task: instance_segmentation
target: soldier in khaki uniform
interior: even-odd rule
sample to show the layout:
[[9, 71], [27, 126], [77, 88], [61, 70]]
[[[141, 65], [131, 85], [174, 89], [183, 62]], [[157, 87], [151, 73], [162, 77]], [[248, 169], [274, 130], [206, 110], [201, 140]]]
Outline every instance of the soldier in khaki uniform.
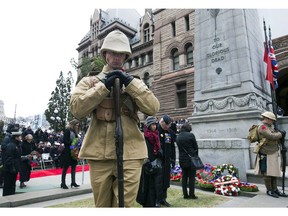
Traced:
[[115, 78], [119, 78], [122, 87], [121, 92], [121, 118], [123, 130], [123, 141], [124, 145], [123, 149], [124, 189], [124, 207], [133, 207], [134, 205], [139, 185], [142, 165], [145, 158], [147, 158], [147, 150], [144, 137], [139, 128], [139, 120], [136, 112], [140, 111], [150, 116], [154, 115], [159, 111], [160, 105], [158, 100], [141, 79], [135, 78], [121, 70], [125, 62], [131, 55], [131, 51], [129, 41], [125, 34], [117, 30], [109, 33], [104, 40], [100, 52], [107, 64], [103, 68], [102, 72], [95, 76], [84, 77], [77, 85], [72, 95], [70, 103], [71, 110], [74, 116], [80, 119], [86, 116], [91, 116], [91, 121], [83, 142], [79, 155], [80, 158], [87, 159], [90, 166], [90, 179], [96, 207], [117, 207], [118, 195], [117, 164], [114, 133], [115, 131], [115, 113], [113, 95], [113, 87]]
[[263, 124], [258, 129], [259, 138], [263, 143], [256, 157], [256, 161], [255, 172], [258, 174], [262, 174], [264, 178], [264, 182], [267, 190], [267, 195], [277, 198], [280, 196], [287, 196], [280, 192], [277, 188], [277, 177], [281, 177], [280, 162], [281, 164], [281, 155], [279, 150], [280, 148], [280, 142], [281, 138], [285, 136], [285, 131], [281, 131], [279, 132], [274, 129], [273, 124], [276, 119], [275, 115], [271, 112], [265, 112], [262, 114], [263, 120], [262, 119]]

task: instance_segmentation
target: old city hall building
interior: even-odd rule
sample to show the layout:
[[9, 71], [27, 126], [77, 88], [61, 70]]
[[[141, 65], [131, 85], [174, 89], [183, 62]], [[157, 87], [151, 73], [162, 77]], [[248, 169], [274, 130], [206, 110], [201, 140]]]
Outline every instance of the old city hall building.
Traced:
[[[140, 77], [154, 93], [159, 100], [161, 105], [160, 111], [156, 114], [158, 118], [167, 113], [172, 116], [174, 120], [187, 119], [192, 115], [193, 111], [194, 85], [194, 75], [195, 74], [193, 57], [198, 53], [193, 53], [194, 49], [195, 21], [195, 9], [155, 9], [157, 10], [146, 9], [143, 17], [134, 9], [107, 9], [106, 11], [99, 9], [95, 9], [94, 13], [90, 20], [90, 28], [88, 32], [78, 45], [77, 50], [79, 54], [78, 59], [78, 76], [81, 72], [81, 65], [84, 57], [94, 58], [99, 55], [101, 46], [106, 35], [113, 30], [118, 29], [125, 33], [130, 40], [132, 51], [132, 56], [124, 65], [127, 72]], [[273, 40], [273, 43], [278, 61], [279, 75], [278, 79], [279, 87], [276, 92], [278, 105], [285, 111], [284, 115], [288, 115], [288, 101], [287, 97], [288, 89], [288, 61], [287, 54], [282, 50], [287, 50], [288, 44], [288, 36], [284, 36]], [[143, 120], [146, 116], [139, 116]]]

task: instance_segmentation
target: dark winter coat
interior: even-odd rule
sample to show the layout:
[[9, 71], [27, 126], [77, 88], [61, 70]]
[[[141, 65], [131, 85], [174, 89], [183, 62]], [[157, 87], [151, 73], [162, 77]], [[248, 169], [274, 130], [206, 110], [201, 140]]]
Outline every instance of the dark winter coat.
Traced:
[[20, 141], [11, 138], [9, 143], [2, 149], [2, 157], [3, 169], [5, 172], [18, 173], [20, 169], [21, 158], [21, 154]]
[[176, 134], [170, 128], [167, 130], [163, 130], [163, 129], [160, 124], [158, 124], [158, 128], [160, 140], [161, 148], [163, 151], [163, 156], [162, 160], [163, 166], [163, 188], [169, 188], [170, 186], [170, 178], [171, 164], [174, 165], [175, 165], [175, 161], [176, 157], [175, 148]]
[[74, 133], [71, 129], [67, 128], [66, 128], [64, 132], [63, 140], [64, 146], [65, 147], [61, 154], [60, 158], [60, 162], [62, 166], [78, 165], [77, 164], [77, 160], [72, 159], [71, 155], [71, 151], [70, 147], [72, 143], [73, 139], [73, 137], [78, 137], [78, 135]]
[[[20, 172], [20, 182], [26, 182], [30, 180], [31, 168], [30, 161], [28, 158], [24, 159], [22, 157], [21, 161]], [[25, 140], [21, 143], [21, 156], [25, 156], [29, 155], [32, 151], [36, 150], [36, 147], [34, 141], [30, 142], [30, 143]]]
[[196, 139], [193, 133], [185, 131], [180, 131], [180, 132], [176, 140], [177, 145], [179, 150], [179, 163], [181, 167], [189, 167], [190, 165], [189, 161], [189, 157], [185, 151], [184, 152], [183, 148], [190, 154], [188, 155], [194, 156], [198, 155], [198, 147]]
[[[163, 170], [159, 170], [158, 172], [153, 174], [149, 174], [145, 172], [145, 166], [147, 166], [147, 162], [146, 164], [145, 162], [142, 168], [140, 183], [136, 201], [144, 207], [155, 207], [157, 200], [158, 202], [163, 198], [162, 195], [163, 174]], [[149, 161], [153, 161], [157, 158], [161, 159], [162, 158], [161, 149], [159, 149], [158, 153], [155, 155], [153, 151], [154, 147], [153, 143], [150, 143], [146, 137], [145, 137], [148, 153], [148, 157]]]

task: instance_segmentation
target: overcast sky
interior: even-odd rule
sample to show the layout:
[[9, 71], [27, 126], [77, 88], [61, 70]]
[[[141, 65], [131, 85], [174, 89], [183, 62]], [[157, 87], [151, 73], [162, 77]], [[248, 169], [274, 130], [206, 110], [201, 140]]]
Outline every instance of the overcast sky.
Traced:
[[[193, 1], [187, 1], [175, 2], [175, 5], [161, 3], [161, 1], [157, 1], [144, 0], [147, 4], [141, 8], [137, 5], [140, 1], [119, 1], [107, 0], [103, 1], [89, 0], [72, 0], [68, 1], [58, 0], [10, 0], [0, 2], [0, 26], [1, 30], [0, 39], [0, 45], [1, 49], [0, 57], [1, 61], [0, 74], [1, 79], [0, 88], [0, 100], [4, 101], [4, 108], [6, 116], [14, 117], [15, 107], [17, 103], [16, 116], [27, 116], [37, 114], [42, 112], [46, 109], [51, 93], [55, 87], [55, 83], [61, 71], [66, 75], [68, 71], [72, 71], [76, 80], [76, 72], [69, 62], [72, 57], [77, 61], [78, 55], [76, 49], [80, 41], [89, 30], [89, 26], [90, 18], [93, 14], [95, 8], [135, 8], [139, 11], [140, 15], [144, 15], [144, 8], [242, 8], [258, 8], [258, 5], [233, 5], [220, 0], [216, 1], [212, 0], [206, 5], [191, 3]], [[284, 10], [275, 10], [275, 5], [271, 6], [262, 2], [261, 7], [267, 10], [261, 10], [260, 17], [260, 21], [265, 17], [266, 23], [272, 28], [272, 38], [278, 37], [288, 34], [287, 19], [288, 21], [288, 7]], [[277, 8], [286, 8], [283, 5]], [[277, 4], [277, 0], [272, 2]]]

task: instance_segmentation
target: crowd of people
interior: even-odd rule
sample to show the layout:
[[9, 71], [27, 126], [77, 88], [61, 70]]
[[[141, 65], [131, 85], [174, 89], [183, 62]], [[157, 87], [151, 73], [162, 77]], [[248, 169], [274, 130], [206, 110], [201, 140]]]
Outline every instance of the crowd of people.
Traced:
[[4, 139], [1, 144], [1, 157], [0, 159], [2, 167], [0, 174], [0, 187], [3, 188], [3, 196], [15, 194], [17, 174], [19, 176], [20, 188], [26, 187], [25, 183], [29, 181], [32, 169], [34, 168], [41, 167], [42, 157], [40, 156], [44, 153], [48, 153], [52, 159], [52, 167], [59, 168], [63, 166], [60, 159], [65, 146], [64, 145], [64, 135], [63, 131], [56, 133], [54, 131], [46, 130], [39, 128], [34, 132], [29, 125], [27, 128], [21, 127], [18, 124], [9, 124], [6, 131]]
[[[151, 207], [172, 206], [167, 200], [171, 169], [175, 168], [176, 158], [175, 146], [179, 147], [179, 163], [183, 172], [182, 189], [184, 199], [198, 199], [194, 192], [196, 171], [192, 168], [188, 155], [198, 155], [198, 145], [190, 124], [186, 120], [174, 121], [167, 113], [158, 120], [155, 116], [160, 109], [160, 103], [153, 93], [142, 80], [125, 72], [123, 66], [132, 54], [129, 40], [125, 34], [118, 30], [113, 30], [106, 36], [101, 47], [100, 54], [106, 63], [101, 72], [91, 73], [79, 82], [71, 95], [70, 106], [71, 113], [78, 119], [89, 116], [91, 121], [80, 149], [79, 158], [86, 160], [90, 167], [90, 178], [94, 201], [96, 207], [133, 207], [136, 201], [144, 207]], [[21, 132], [16, 128], [10, 128], [1, 146], [4, 178], [3, 196], [14, 194], [17, 173], [20, 172], [20, 187], [25, 187], [25, 182], [29, 181], [31, 168], [29, 155], [34, 151], [39, 153], [48, 152], [55, 160], [55, 166], [59, 166], [59, 153], [62, 152], [60, 161], [62, 165], [61, 188], [68, 189], [66, 182], [66, 171], [71, 165], [71, 187], [80, 187], [75, 181], [75, 168], [78, 161], [72, 155], [71, 150], [78, 139], [80, 122], [74, 118], [64, 132], [56, 133], [43, 132], [40, 128], [34, 132], [29, 127]], [[267, 140], [265, 148], [262, 148], [257, 156], [258, 173], [264, 176], [265, 185], [267, 189], [267, 195], [277, 198], [284, 195], [277, 189], [276, 178], [280, 172], [275, 161], [279, 159], [279, 140], [285, 138], [285, 133], [273, 129], [273, 122], [277, 120], [270, 112], [268, 116], [263, 114], [263, 124], [259, 132], [260, 136]], [[139, 128], [140, 121], [137, 114], [138, 110], [148, 116], [145, 123]], [[115, 147], [115, 137], [121, 137], [125, 147], [120, 150], [119, 145]], [[123, 130], [118, 130], [119, 134], [115, 134], [115, 124]], [[123, 192], [124, 201], [120, 204], [120, 192]], [[120, 103], [118, 107], [115, 99], [118, 94]], [[116, 79], [120, 84], [119, 90], [115, 84]], [[271, 167], [276, 170], [275, 166], [279, 172], [272, 172]], [[120, 179], [120, 170], [124, 176]], [[125, 189], [121, 190], [121, 181]], [[121, 164], [123, 170], [118, 169]]]

